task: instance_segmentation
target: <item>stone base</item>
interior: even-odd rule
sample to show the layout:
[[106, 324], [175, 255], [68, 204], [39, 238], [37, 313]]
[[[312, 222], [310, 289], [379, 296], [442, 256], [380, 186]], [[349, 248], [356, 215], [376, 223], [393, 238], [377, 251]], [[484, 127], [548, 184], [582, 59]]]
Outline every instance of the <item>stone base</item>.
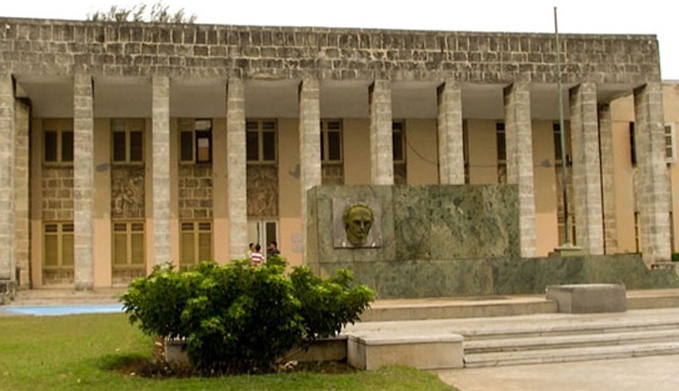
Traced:
[[9, 301], [13, 300], [16, 294], [17, 286], [16, 281], [12, 280], [0, 280], [0, 305], [4, 304], [9, 303]]
[[456, 334], [447, 333], [443, 334], [396, 335], [380, 334], [365, 336], [349, 336], [347, 348], [347, 360], [350, 365], [358, 369], [373, 370], [389, 365], [404, 365], [426, 370], [459, 368], [463, 368], [463, 336]]
[[548, 257], [570, 257], [583, 256], [587, 255], [586, 253], [582, 248], [569, 243], [567, 243], [556, 248], [548, 254]]
[[[347, 336], [341, 335], [334, 338], [329, 338], [315, 341], [306, 349], [299, 347], [295, 347], [288, 352], [283, 358], [285, 362], [289, 361], [308, 362], [341, 361], [346, 360], [347, 356]], [[182, 365], [188, 365], [189, 361], [185, 350], [186, 340], [166, 340], [164, 348], [164, 357], [167, 362], [171, 362]]]
[[546, 294], [546, 299], [556, 301], [558, 305], [558, 311], [561, 313], [595, 313], [618, 312], [625, 312], [627, 308], [626, 300], [625, 287], [619, 284], [574, 284], [570, 285], [552, 285], [547, 287]]

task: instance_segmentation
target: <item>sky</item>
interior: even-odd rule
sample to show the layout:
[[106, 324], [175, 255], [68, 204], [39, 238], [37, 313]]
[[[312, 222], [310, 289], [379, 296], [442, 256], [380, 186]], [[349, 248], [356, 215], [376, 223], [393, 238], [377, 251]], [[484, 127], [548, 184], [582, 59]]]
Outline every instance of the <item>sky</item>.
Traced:
[[[661, 73], [663, 80], [679, 80], [679, 15], [672, 0], [619, 1], [605, 0], [470, 0], [417, 0], [412, 2], [399, 0], [338, 0], [334, 1], [316, 0], [210, 0], [206, 1], [162, 0], [173, 13], [183, 8], [186, 13], [197, 15], [196, 23], [218, 24], [285, 26], [307, 26], [462, 31], [555, 33], [554, 7], [557, 8], [559, 33], [614, 34], [656, 34], [660, 45]], [[130, 7], [143, 3], [151, 6], [156, 0], [71, 0], [64, 2], [52, 0], [30, 0], [6, 1], [0, 7], [0, 16], [83, 20], [96, 11], [108, 11], [112, 5]]]

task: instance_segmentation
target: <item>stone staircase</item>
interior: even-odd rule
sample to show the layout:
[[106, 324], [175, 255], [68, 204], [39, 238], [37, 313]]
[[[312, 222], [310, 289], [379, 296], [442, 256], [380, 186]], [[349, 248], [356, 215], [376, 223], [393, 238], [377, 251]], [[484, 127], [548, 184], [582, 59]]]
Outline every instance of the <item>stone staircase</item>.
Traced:
[[[347, 327], [345, 331], [350, 343], [354, 340], [363, 360], [369, 368], [370, 351], [375, 351], [375, 360], [379, 359], [392, 364], [389, 351], [405, 356], [406, 349], [420, 358], [410, 358], [406, 364], [418, 366], [423, 369], [469, 368], [595, 360], [664, 355], [679, 355], [679, 290], [641, 290], [626, 292], [627, 312], [617, 312], [577, 314], [559, 313], [557, 304], [541, 295], [510, 297], [398, 300], [377, 302], [364, 316], [361, 322]], [[451, 340], [453, 334], [461, 338], [458, 344]], [[439, 348], [446, 344], [448, 353]]]
[[[470, 368], [494, 366], [548, 363], [636, 357], [673, 354], [679, 354], [679, 319], [677, 311], [653, 311], [648, 318], [631, 316], [616, 316], [580, 315], [573, 318], [556, 318], [542, 324], [518, 324], [513, 327], [506, 325], [500, 328], [481, 329], [463, 334], [464, 366]], [[642, 310], [634, 312], [646, 312]]]

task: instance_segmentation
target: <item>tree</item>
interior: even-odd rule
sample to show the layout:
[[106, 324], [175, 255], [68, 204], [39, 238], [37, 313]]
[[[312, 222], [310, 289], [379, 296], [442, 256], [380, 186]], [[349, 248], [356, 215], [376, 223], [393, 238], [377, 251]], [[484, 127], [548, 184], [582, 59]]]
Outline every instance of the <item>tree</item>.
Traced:
[[112, 22], [139, 22], [189, 24], [195, 22], [197, 18], [196, 14], [187, 15], [183, 7], [177, 11], [170, 11], [169, 6], [159, 1], [152, 6], [149, 11], [147, 4], [143, 3], [127, 8], [114, 5], [107, 11], [97, 11], [92, 14], [87, 14], [87, 20], [93, 21]]

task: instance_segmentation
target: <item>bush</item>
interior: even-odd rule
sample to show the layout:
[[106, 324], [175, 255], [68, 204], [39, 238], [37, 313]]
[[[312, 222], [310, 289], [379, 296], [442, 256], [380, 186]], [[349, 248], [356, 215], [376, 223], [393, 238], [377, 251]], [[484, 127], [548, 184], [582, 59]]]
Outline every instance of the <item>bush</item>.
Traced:
[[356, 320], [373, 299], [373, 291], [362, 285], [351, 288], [352, 277], [348, 271], [340, 270], [334, 278], [325, 280], [316, 276], [306, 267], [294, 268], [290, 276], [285, 274], [286, 261], [279, 257], [259, 267], [251, 267], [248, 260], [236, 261], [222, 267], [210, 261], [201, 263], [191, 270], [175, 270], [169, 264], [154, 268], [150, 276], [133, 281], [121, 298], [131, 323], [138, 323], [144, 333], [169, 338], [187, 338], [187, 355], [192, 365], [204, 375], [266, 372], [271, 370], [278, 359], [295, 345], [321, 338], [337, 335], [343, 326]]

